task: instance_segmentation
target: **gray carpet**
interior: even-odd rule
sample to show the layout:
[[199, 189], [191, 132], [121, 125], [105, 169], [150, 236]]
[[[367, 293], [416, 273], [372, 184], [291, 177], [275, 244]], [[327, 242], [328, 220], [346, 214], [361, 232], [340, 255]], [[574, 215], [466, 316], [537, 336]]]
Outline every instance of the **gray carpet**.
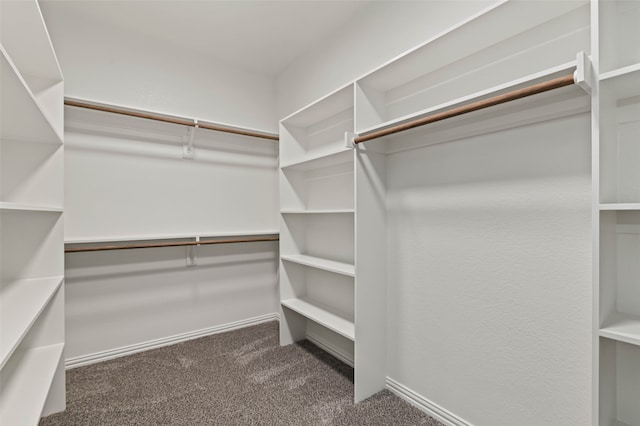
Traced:
[[359, 404], [353, 404], [353, 370], [307, 341], [285, 347], [279, 347], [277, 321], [211, 336], [67, 371], [67, 408], [65, 412], [49, 416], [41, 420], [40, 425], [271, 425], [443, 425], [385, 390]]

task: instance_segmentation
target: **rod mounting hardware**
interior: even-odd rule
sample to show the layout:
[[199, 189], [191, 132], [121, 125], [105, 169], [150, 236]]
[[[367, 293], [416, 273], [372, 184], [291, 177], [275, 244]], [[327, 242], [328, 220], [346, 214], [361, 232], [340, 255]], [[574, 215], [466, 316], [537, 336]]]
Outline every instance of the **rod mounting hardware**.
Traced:
[[582, 51], [578, 53], [576, 58], [577, 62], [576, 72], [575, 70], [574, 75], [574, 79], [575, 83], [589, 94], [591, 94], [591, 90], [593, 86], [593, 69], [591, 61], [587, 54]]
[[199, 128], [198, 120], [196, 119], [194, 122], [194, 126], [188, 129], [188, 134], [185, 138], [186, 144], [183, 145], [183, 159], [194, 159], [194, 142], [196, 130]]
[[[197, 254], [198, 246], [199, 245], [196, 244], [189, 246], [186, 247], [186, 266], [189, 267], [197, 266]], [[195, 238], [195, 242], [198, 243], [200, 242], [200, 238], [201, 237], [197, 236]]]
[[356, 147], [354, 140], [357, 135], [355, 133], [351, 132], [345, 132], [344, 141], [345, 139], [345, 146], [348, 148], [355, 149]]

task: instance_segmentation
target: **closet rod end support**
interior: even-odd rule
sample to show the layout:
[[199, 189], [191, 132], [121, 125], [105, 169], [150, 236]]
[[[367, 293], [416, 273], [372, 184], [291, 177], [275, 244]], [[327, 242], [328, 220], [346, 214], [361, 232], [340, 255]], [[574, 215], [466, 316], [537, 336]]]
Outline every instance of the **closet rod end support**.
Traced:
[[354, 140], [357, 135], [355, 133], [351, 132], [345, 132], [345, 146], [348, 148], [355, 149], [356, 147]]
[[583, 51], [578, 52], [576, 59], [577, 63], [576, 69], [574, 73], [574, 82], [583, 89], [586, 93], [591, 94], [591, 90], [593, 86], [593, 69], [591, 61], [587, 54]]

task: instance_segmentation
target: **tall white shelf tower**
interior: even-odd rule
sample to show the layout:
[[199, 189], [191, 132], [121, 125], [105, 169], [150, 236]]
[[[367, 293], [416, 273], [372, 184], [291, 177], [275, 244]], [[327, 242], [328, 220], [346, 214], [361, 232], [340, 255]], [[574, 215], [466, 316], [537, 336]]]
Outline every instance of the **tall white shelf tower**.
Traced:
[[63, 78], [38, 3], [34, 1], [8, 1], [0, 2], [1, 110], [0, 173], [0, 425], [36, 425], [42, 416], [65, 409], [64, 332], [63, 178]]

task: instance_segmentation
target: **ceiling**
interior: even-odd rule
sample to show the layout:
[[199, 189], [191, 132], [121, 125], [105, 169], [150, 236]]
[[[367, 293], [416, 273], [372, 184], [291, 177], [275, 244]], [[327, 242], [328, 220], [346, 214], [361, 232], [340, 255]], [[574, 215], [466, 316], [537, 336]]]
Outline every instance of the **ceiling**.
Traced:
[[93, 22], [121, 31], [136, 33], [173, 47], [207, 54], [216, 59], [267, 74], [274, 75], [280, 72], [298, 56], [319, 43], [344, 25], [359, 11], [368, 5], [372, 0], [288, 0], [234, 0], [223, 1], [219, 0], [124, 0], [42, 0], [41, 6], [48, 25], [56, 25], [56, 17], [65, 16], [64, 22], [67, 26], [70, 18], [83, 22], [85, 28], [92, 28], [85, 23]]

